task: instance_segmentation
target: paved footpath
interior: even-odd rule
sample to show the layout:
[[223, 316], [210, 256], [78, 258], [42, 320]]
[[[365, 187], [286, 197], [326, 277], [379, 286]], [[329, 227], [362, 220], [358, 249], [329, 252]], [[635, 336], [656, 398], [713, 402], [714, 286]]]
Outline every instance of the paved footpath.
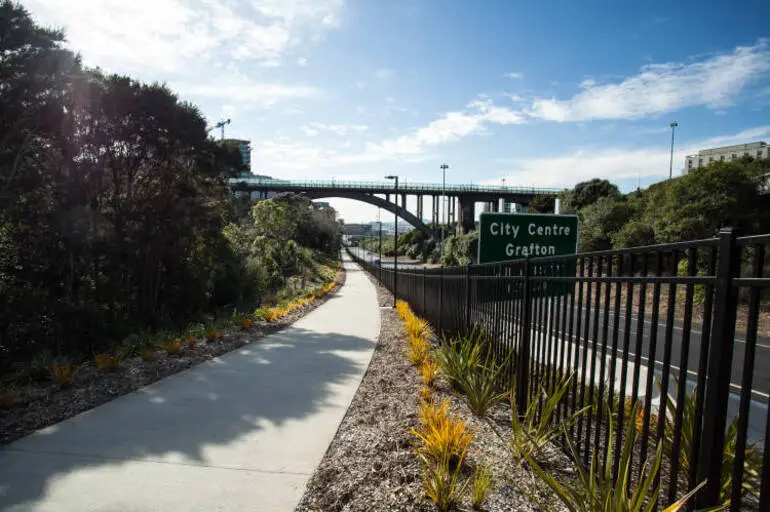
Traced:
[[347, 282], [328, 302], [283, 331], [31, 435], [0, 449], [0, 510], [5, 511], [292, 511], [299, 501], [307, 481], [324, 454], [353, 397], [373, 353], [380, 326], [378, 303], [374, 286], [353, 262], [346, 260]]

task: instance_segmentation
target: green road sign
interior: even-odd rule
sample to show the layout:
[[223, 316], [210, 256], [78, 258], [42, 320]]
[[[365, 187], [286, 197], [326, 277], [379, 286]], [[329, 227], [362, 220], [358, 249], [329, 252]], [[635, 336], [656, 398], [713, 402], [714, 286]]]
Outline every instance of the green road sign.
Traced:
[[574, 215], [530, 214], [482, 213], [480, 217], [478, 252], [478, 263], [487, 263], [548, 256], [558, 256], [575, 254], [577, 248], [578, 218]]
[[[576, 215], [482, 213], [480, 220], [480, 232], [478, 250], [478, 263], [492, 263], [551, 256], [566, 256], [575, 254], [577, 249], [578, 219]], [[533, 297], [553, 297], [571, 293], [572, 285], [565, 282], [548, 281], [547, 276], [575, 277], [576, 263], [573, 258], [565, 261], [531, 263], [529, 273], [531, 279], [530, 288]], [[521, 283], [517, 284], [504, 279], [500, 282], [488, 281], [478, 285], [477, 300], [481, 302], [492, 302], [521, 297]], [[514, 275], [523, 275], [523, 266], [495, 268], [495, 274], [502, 278]], [[537, 279], [542, 276], [546, 279]]]

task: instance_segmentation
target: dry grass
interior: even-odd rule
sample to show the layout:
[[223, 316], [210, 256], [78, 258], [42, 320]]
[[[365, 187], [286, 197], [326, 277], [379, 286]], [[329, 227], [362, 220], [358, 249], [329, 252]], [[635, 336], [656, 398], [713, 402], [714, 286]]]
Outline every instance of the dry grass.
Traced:
[[167, 354], [170, 356], [178, 355], [182, 348], [182, 340], [178, 338], [172, 340], [168, 340], [163, 343], [163, 347]]
[[437, 364], [426, 357], [426, 358], [422, 363], [419, 368], [420, 373], [422, 377], [424, 386], [431, 387], [433, 386], [438, 373], [439, 368]]
[[97, 368], [103, 371], [110, 372], [115, 371], [119, 368], [122, 358], [120, 354], [99, 353], [94, 356], [94, 362]]
[[448, 402], [442, 402], [441, 404], [421, 403], [420, 408], [420, 416], [423, 424], [417, 429], [412, 429], [412, 433], [419, 441], [416, 451], [421, 455], [426, 457], [438, 464], [444, 461], [449, 461], [450, 468], [458, 467], [474, 436], [475, 432], [468, 429], [466, 421], [458, 417], [449, 416], [447, 412]]
[[76, 371], [75, 367], [71, 363], [65, 362], [54, 362], [50, 369], [51, 375], [54, 381], [59, 384], [63, 388], [69, 388], [72, 384], [72, 379], [74, 378]]

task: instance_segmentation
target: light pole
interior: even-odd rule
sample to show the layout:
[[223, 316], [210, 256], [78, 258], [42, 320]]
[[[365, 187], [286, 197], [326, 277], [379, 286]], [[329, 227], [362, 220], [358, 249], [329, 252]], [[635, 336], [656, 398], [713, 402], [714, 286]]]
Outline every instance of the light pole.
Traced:
[[674, 145], [674, 141], [675, 129], [679, 124], [675, 121], [670, 122], [671, 132], [671, 142], [670, 157], [669, 180], [673, 179], [672, 178], [673, 161]]
[[444, 162], [440, 167], [442, 170], [443, 179], [442, 180], [442, 205], [444, 212], [444, 222], [442, 222], [441, 231], [441, 252], [443, 253], [445, 224], [447, 224], [446, 217], [447, 213], [446, 196], [446, 171], [450, 166]]
[[394, 191], [396, 208], [394, 216], [395, 217], [394, 234], [394, 268], [393, 291], [393, 295], [394, 299], [393, 306], [395, 309], [397, 299], [398, 253], [398, 180], [399, 180], [398, 176], [392, 175], [384, 177], [389, 180], [395, 180]]
[[380, 286], [382, 285], [382, 222], [380, 216], [381, 211], [378, 207], [378, 213], [379, 237], [379, 242], [378, 247], [379, 255], [378, 274], [378, 278]]

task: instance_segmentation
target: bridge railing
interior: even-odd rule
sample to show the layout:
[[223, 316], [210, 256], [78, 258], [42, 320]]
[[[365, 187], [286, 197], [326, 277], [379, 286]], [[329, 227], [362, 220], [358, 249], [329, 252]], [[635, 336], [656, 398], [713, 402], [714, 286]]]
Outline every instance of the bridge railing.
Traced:
[[[330, 189], [337, 190], [342, 189], [375, 191], [379, 193], [394, 193], [394, 185], [389, 182], [362, 181], [312, 180], [288, 180], [240, 177], [229, 179], [230, 185], [242, 184], [257, 188], [269, 190], [307, 190]], [[447, 184], [445, 188], [441, 184], [423, 183], [407, 183], [400, 183], [399, 193], [412, 194], [418, 193], [425, 194], [440, 194], [444, 190], [448, 193], [480, 193], [517, 194], [535, 195], [540, 194], [556, 194], [563, 191], [561, 189], [530, 187], [510, 187], [487, 185], [457, 184]]]
[[[738, 238], [728, 228], [714, 238], [661, 245], [477, 265], [431, 269], [399, 269], [396, 277], [391, 265], [377, 265], [372, 256], [353, 253], [354, 258], [416, 312], [447, 337], [481, 326], [500, 363], [511, 366], [504, 374], [505, 388], [515, 390], [517, 405], [523, 409], [532, 401], [541, 400], [541, 388], [552, 392], [563, 377], [573, 375], [569, 391], [555, 413], [555, 422], [589, 406], [567, 433], [581, 462], [589, 464], [595, 455], [612, 464], [616, 478], [624, 431], [630, 421], [637, 433], [631, 482], [641, 481], [640, 462], [653, 453], [660, 441], [666, 453], [657, 478], [661, 485], [661, 501], [670, 502], [703, 481], [708, 482], [697, 497], [699, 509], [732, 500], [732, 510], [770, 510], [770, 416], [770, 281], [766, 269], [770, 267], [770, 234]], [[608, 455], [607, 423], [608, 409], [615, 418], [615, 440]], [[641, 404], [641, 410], [632, 416], [633, 404]]]

